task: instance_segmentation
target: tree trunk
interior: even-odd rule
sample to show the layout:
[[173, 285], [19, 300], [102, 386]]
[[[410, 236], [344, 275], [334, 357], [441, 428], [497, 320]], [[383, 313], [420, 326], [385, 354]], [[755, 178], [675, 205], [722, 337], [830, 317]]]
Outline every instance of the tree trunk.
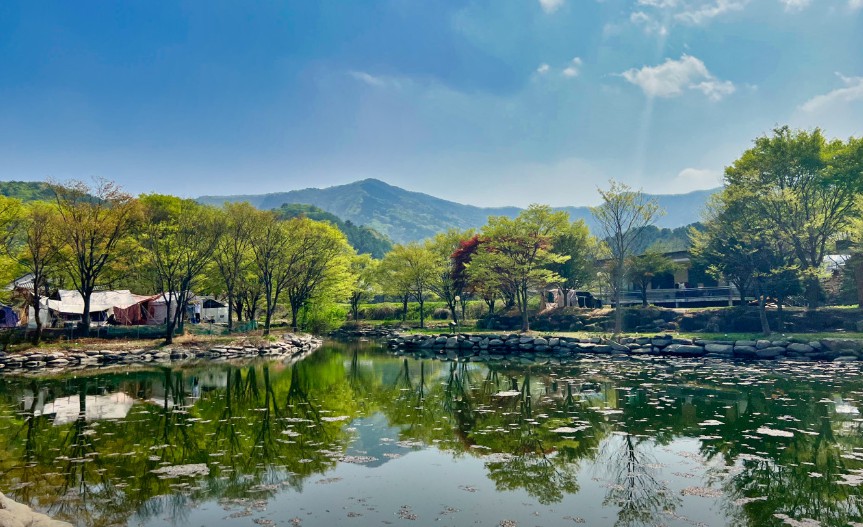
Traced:
[[424, 300], [423, 295], [421, 292], [418, 296], [419, 307], [420, 317], [420, 328], [423, 329], [424, 327]]
[[863, 308], [863, 255], [855, 255], [854, 260], [854, 267], [853, 267], [855, 283], [857, 292], [858, 307]]
[[228, 330], [230, 334], [233, 328], [232, 318], [233, 312], [233, 289], [228, 287]]
[[84, 296], [83, 294], [83, 310], [82, 317], [80, 325], [80, 329], [85, 337], [89, 337], [90, 333], [90, 326], [91, 318], [90, 314], [91, 296], [92, 292], [88, 290]]
[[173, 341], [173, 337], [176, 319], [176, 312], [172, 317], [171, 312], [171, 305], [172, 305], [170, 292], [166, 302], [167, 315], [166, 313], [166, 326], [165, 345], [170, 345]]
[[298, 330], [298, 326], [297, 322], [299, 307], [300, 307], [299, 302], [294, 302], [290, 302], [291, 306], [292, 320], [292, 330], [296, 333]]
[[785, 331], [784, 317], [783, 304], [783, 299], [778, 297], [777, 302], [777, 317], [778, 329], [781, 333]]
[[766, 296], [759, 289], [758, 294], [758, 304], [759, 316], [761, 324], [762, 329], [762, 333], [766, 336], [770, 335], [771, 332], [766, 312]]
[[807, 310], [812, 311], [817, 309], [820, 302], [821, 290], [821, 285], [819, 279], [815, 276], [811, 276], [806, 279], [805, 284], [805, 293], [807, 301]]
[[266, 300], [265, 319], [265, 325], [263, 333], [265, 336], [270, 334], [271, 315], [273, 310], [272, 305], [272, 300], [269, 294]]
[[40, 316], [40, 302], [39, 304], [40, 296], [38, 293], [38, 288], [34, 283], [34, 294], [33, 296], [34, 300], [33, 305], [36, 327], [35, 334], [32, 341], [34, 345], [38, 345], [40, 342], [42, 334], [42, 322]]

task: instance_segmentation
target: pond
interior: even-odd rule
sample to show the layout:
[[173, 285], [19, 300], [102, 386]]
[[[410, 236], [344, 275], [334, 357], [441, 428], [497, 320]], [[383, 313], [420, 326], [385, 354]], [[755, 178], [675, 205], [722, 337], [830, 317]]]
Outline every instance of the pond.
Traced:
[[0, 377], [0, 490], [13, 499], [81, 526], [242, 525], [329, 526], [333, 525], [550, 526], [562, 525], [863, 526], [863, 420], [858, 409], [863, 392], [863, 377], [857, 364], [745, 363], [678, 359], [587, 357], [560, 364], [458, 363], [395, 357], [374, 343], [329, 343], [301, 363], [257, 362], [244, 365], [217, 363], [173, 368], [83, 372], [56, 377]]

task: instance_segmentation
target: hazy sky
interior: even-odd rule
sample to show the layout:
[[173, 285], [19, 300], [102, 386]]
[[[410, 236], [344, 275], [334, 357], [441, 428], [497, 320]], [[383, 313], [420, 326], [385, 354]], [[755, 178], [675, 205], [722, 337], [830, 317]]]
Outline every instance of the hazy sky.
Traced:
[[112, 178], [134, 193], [156, 191], [183, 195], [260, 193], [339, 184], [370, 177], [464, 203], [498, 205], [542, 202], [554, 205], [595, 203], [596, 187], [612, 177], [654, 193], [676, 193], [719, 185], [723, 167], [733, 161], [756, 137], [781, 124], [823, 128], [828, 136], [863, 135], [863, 0], [514, 0], [164, 1], [0, 1], [0, 179]]

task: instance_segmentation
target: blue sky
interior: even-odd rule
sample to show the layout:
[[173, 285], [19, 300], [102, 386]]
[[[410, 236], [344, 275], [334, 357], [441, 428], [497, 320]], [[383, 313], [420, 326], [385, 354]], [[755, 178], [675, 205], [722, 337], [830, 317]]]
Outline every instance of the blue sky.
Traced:
[[334, 185], [370, 177], [456, 201], [482, 205], [579, 205], [596, 203], [596, 187], [613, 178], [654, 193], [677, 193], [719, 185], [722, 170], [759, 136], [784, 123], [799, 127], [822, 127], [829, 136], [863, 136], [863, 0], [390, 0], [122, 2], [5, 0], [0, 7], [0, 180], [27, 180], [107, 177], [134, 193], [157, 191], [184, 195], [258, 193]]

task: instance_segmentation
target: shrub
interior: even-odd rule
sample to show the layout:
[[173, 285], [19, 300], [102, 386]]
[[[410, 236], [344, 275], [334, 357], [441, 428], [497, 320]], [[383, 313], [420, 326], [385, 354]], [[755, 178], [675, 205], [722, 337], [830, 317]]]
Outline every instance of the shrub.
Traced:
[[438, 308], [433, 311], [431, 318], [438, 320], [447, 320], [450, 316], [450, 310], [443, 308]]

